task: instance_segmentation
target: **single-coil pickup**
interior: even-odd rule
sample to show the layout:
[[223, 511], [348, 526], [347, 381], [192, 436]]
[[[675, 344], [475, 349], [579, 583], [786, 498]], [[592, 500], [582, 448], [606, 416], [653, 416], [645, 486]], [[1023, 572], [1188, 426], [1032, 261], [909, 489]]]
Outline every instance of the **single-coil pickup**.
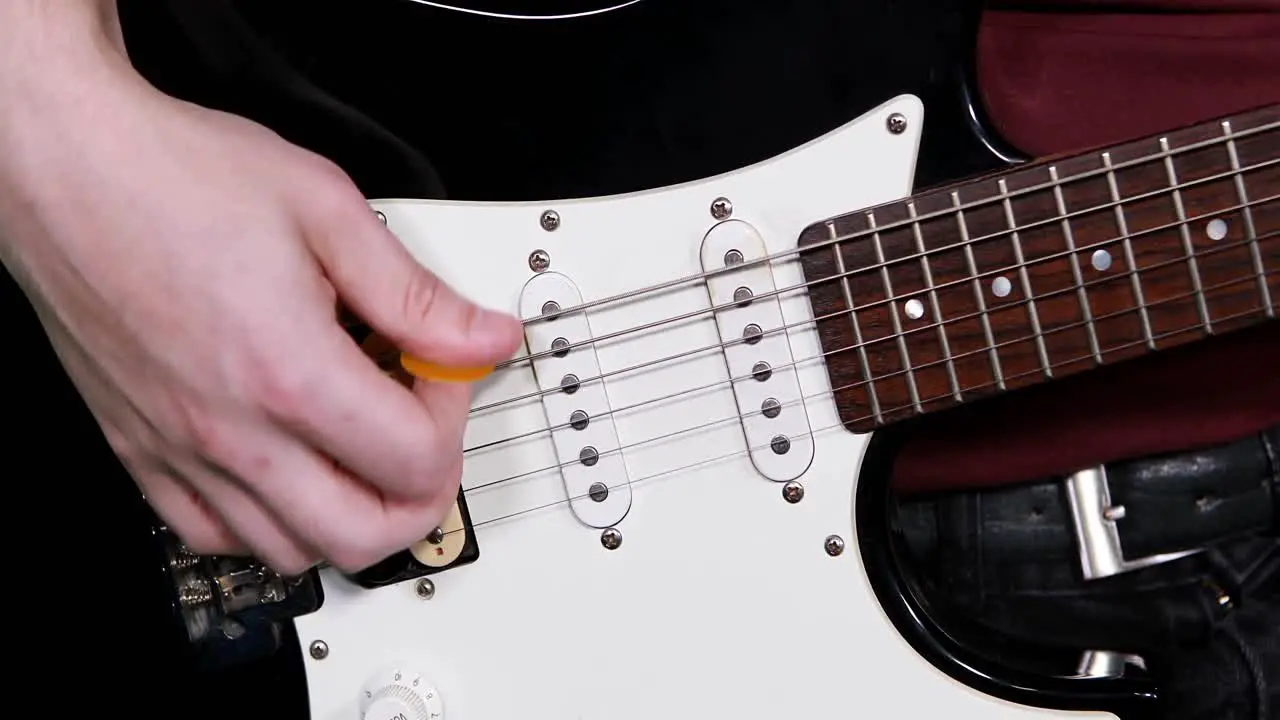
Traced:
[[520, 309], [533, 368], [570, 507], [580, 521], [593, 528], [606, 528], [620, 523], [631, 506], [631, 488], [586, 311], [572, 309], [583, 303], [577, 285], [561, 273], [543, 272], [531, 279], [523, 288]]
[[706, 283], [717, 326], [750, 456], [756, 469], [767, 479], [781, 482], [797, 478], [808, 469], [814, 454], [811, 430], [784, 321], [778, 290], [769, 262], [752, 262], [768, 256], [764, 240], [752, 225], [737, 219], [717, 224], [704, 238], [701, 250], [702, 267], [709, 275]]

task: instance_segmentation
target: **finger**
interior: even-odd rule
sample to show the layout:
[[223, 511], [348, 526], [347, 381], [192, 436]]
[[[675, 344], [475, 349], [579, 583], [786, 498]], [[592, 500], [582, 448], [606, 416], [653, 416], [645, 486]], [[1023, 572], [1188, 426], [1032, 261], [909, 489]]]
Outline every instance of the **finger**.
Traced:
[[453, 368], [492, 365], [511, 357], [521, 341], [521, 324], [513, 316], [488, 310], [468, 300], [415, 260], [388, 228], [378, 221], [353, 186], [321, 217], [302, 220], [312, 249], [343, 301], [359, 316], [403, 351]]
[[161, 471], [140, 471], [132, 473], [147, 502], [165, 524], [192, 554], [203, 555], [239, 556], [248, 554], [248, 548], [200, 498], [194, 490], [169, 474]]
[[380, 371], [352, 341], [333, 327], [317, 327], [305, 328], [311, 336], [295, 344], [310, 346], [306, 365], [263, 368], [265, 389], [258, 393], [264, 411], [276, 425], [325, 457], [332, 458], [391, 497], [418, 498], [434, 494], [442, 468], [454, 462], [460, 450], [470, 399], [470, 386], [463, 384], [432, 384], [432, 392], [416, 396], [393, 378]]
[[[236, 480], [229, 476], [227, 470], [205, 461], [193, 460], [182, 468], [187, 482], [199, 491], [205, 500], [221, 517], [226, 525], [238, 536], [256, 559], [286, 576], [300, 575], [319, 561], [318, 552], [309, 548], [292, 533], [283, 527], [284, 522], [254, 497]], [[305, 494], [307, 488], [299, 486], [294, 489], [299, 494]]]
[[[224, 463], [230, 474], [246, 477], [246, 485], [260, 504], [281, 520], [290, 533], [321, 557], [345, 572], [354, 572], [369, 566], [423, 538], [441, 522], [457, 494], [462, 454], [455, 449], [435, 474], [432, 488], [413, 500], [388, 497], [296, 439], [277, 429], [237, 426], [228, 430], [244, 452]], [[252, 458], [270, 456], [270, 464], [256, 463]]]

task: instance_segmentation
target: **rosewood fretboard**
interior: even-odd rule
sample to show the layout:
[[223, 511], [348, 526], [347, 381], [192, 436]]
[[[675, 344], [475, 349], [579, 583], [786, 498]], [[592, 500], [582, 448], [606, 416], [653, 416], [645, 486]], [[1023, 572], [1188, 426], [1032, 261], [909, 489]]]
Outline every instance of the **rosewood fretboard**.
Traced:
[[1274, 319], [1280, 299], [1280, 107], [1274, 106], [1094, 152], [1022, 166], [1012, 173], [973, 180], [811, 225], [800, 237], [801, 259], [841, 420], [861, 432], [917, 415]]

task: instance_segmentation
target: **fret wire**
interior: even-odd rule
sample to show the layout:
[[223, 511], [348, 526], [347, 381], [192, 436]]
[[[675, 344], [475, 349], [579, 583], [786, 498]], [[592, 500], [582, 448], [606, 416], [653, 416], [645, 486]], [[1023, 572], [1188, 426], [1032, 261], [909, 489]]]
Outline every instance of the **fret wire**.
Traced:
[[959, 191], [953, 191], [951, 195], [967, 264], [972, 280], [972, 287], [978, 307], [985, 338], [989, 349], [989, 358], [993, 376], [1001, 390], [1005, 390], [1005, 384], [1003, 371], [995, 345], [994, 335], [990, 323], [974, 256], [966, 221], [962, 212]]
[[1011, 201], [1009, 197], [1006, 180], [1000, 177], [998, 186], [1004, 198], [1002, 202], [1007, 224], [1010, 229], [1019, 276], [1027, 299], [1027, 310], [1041, 366], [1046, 377], [1052, 377], [1052, 370], [1043, 336], [1037, 308], [1023, 251]]
[[1063, 233], [1068, 250], [1074, 280], [1077, 287], [1077, 298], [1085, 323], [1086, 331], [1094, 361], [1099, 364], [1103, 362], [1090, 305], [1088, 299], [1073, 233], [1069, 219], [1065, 218], [1067, 211], [1064, 195], [1060, 184], [1056, 165], [1051, 165], [1048, 169], [1053, 185], [1053, 192], [1059, 214], [1063, 216], [1061, 223]]
[[[717, 388], [727, 384], [723, 381], [717, 381], [700, 387], [688, 388], [658, 398], [642, 401], [623, 407], [611, 409], [606, 415], [613, 416], [661, 401], [674, 399], [704, 390]], [[860, 343], [822, 352], [817, 355], [786, 363], [785, 367], [798, 367], [800, 363], [820, 360], [846, 352], [860, 351], [866, 346]], [[543, 428], [490, 443], [480, 448], [470, 448], [463, 452], [470, 452], [485, 447], [489, 447], [525, 437], [539, 435], [558, 428]], [[1212, 248], [1201, 254], [1206, 256], [1249, 245], [1249, 240], [1237, 242], [1227, 243]], [[846, 310], [831, 313], [815, 319], [799, 321], [785, 327], [793, 327], [799, 325], [815, 325], [818, 321], [837, 317], [841, 314], [851, 312]], [[874, 393], [874, 384], [869, 380], [847, 384], [835, 389], [833, 392], [866, 386]], [[1100, 319], [1119, 317], [1132, 312], [1136, 312], [1137, 308], [1127, 308], [1102, 315]], [[1240, 278], [1217, 284], [1209, 289], [1225, 287], [1247, 281], [1250, 278]], [[980, 316], [980, 313], [972, 313], [943, 322], [948, 323], [957, 323]], [[1180, 258], [1161, 262], [1153, 266], [1152, 269], [1173, 265], [1181, 262]], [[1089, 287], [1111, 281], [1111, 276], [1085, 282]], [[1023, 342], [1028, 338], [1016, 338], [996, 345], [997, 348]], [[558, 465], [547, 468], [537, 469], [509, 479], [513, 479], [547, 470], [554, 470]], [[957, 357], [967, 357], [988, 351], [985, 347], [980, 349], [963, 353]], [[886, 379], [902, 374], [902, 371], [893, 371], [877, 379]], [[1079, 326], [1084, 323], [1078, 322], [1066, 325], [1057, 330], [1064, 330]], [[1069, 288], [1048, 293], [1045, 297], [1058, 295], [1065, 292], [1070, 292]], [[909, 330], [906, 334], [927, 331], [929, 326]], [[1266, 202], [1280, 198], [1279, 194], [1256, 202]], [[1130, 342], [1109, 350], [1121, 349], [1137, 343]], [[749, 378], [744, 376], [740, 378], [730, 378], [728, 384]], [[933, 361], [922, 366], [922, 368], [930, 367], [943, 361]], [[1280, 230], [1263, 236], [1268, 238], [1280, 235]], [[739, 419], [736, 415], [720, 422], [726, 422]], [[1238, 314], [1223, 319], [1224, 322], [1242, 314]], [[989, 383], [984, 384], [967, 389], [986, 387]], [[894, 411], [905, 409], [905, 407], [897, 407]], [[1178, 297], [1168, 299], [1172, 301], [1179, 299]], [[1128, 274], [1134, 272], [1130, 270], [1123, 274]], [[559, 427], [569, 427], [566, 423]], [[882, 417], [878, 422], [883, 422]]]
[[1275, 313], [1257, 239], [1253, 215], [1238, 156], [1235, 141], [1236, 134], [1232, 130], [1230, 120], [1221, 123], [1226, 142], [1226, 147], [1234, 176], [1234, 182], [1238, 198], [1243, 207], [1242, 214], [1245, 224], [1246, 236], [1254, 239], [1250, 244], [1250, 251], [1255, 270], [1259, 275], [1259, 288], [1264, 307], [1269, 317], [1275, 317]]
[[[917, 251], [920, 255], [920, 261], [923, 275], [928, 291], [934, 316], [937, 322], [937, 332], [941, 349], [946, 360], [946, 370], [952, 390], [952, 395], [958, 403], [963, 401], [963, 395], [959, 385], [958, 376], [953, 360], [948, 338], [943, 322], [943, 317], [927, 254], [920, 223], [912, 221], [913, 235]], [[917, 216], [915, 201], [907, 201], [907, 209], [910, 217], [914, 220]]]
[[[916, 411], [922, 412], [916, 381], [900, 318], [898, 312], [899, 302], [891, 301], [887, 303], [892, 325], [903, 366], [907, 370], [906, 381], [910, 398]], [[868, 224], [872, 231], [873, 244], [877, 261], [880, 266], [881, 279], [887, 297], [895, 297], [882, 244], [881, 235], [877, 228], [874, 212], [866, 212]]]
[[1114, 212], [1127, 262], [1132, 270], [1132, 287], [1140, 314], [1143, 330], [1150, 349], [1156, 350], [1152, 327], [1147, 310], [1143, 291], [1141, 285], [1135, 256], [1130, 240], [1130, 236], [1116, 177], [1113, 168], [1110, 152], [1101, 153], [1104, 165], [1107, 169], [1106, 178], [1114, 205]]
[[[696, 426], [649, 438], [606, 451], [604, 454], [623, 451], [730, 422], [741, 421], [741, 416], [734, 416], [705, 423]], [[632, 484], [645, 480], [687, 470], [714, 461], [747, 455], [757, 449], [766, 449], [768, 444], [758, 447], [725, 454], [633, 480]], [[584, 494], [579, 498], [569, 498], [539, 505], [534, 507], [475, 523], [470, 527], [475, 528], [532, 512], [568, 503], [588, 496]], [[559, 465], [541, 469], [467, 488], [468, 493], [500, 485], [511, 480], [543, 472], [550, 472], [571, 463], [566, 462]], [[833, 395], [844, 390], [855, 388], [857, 383], [819, 391], [788, 402], [784, 404], [797, 404], [828, 395]], [[840, 421], [809, 432], [808, 436], [812, 437], [821, 432], [843, 428], [849, 422], [871, 419], [870, 416], [860, 416], [848, 421]], [[1173, 337], [1184, 333], [1192, 327], [1180, 328], [1159, 335], [1158, 338]], [[1224, 322], [1253, 314], [1254, 309], [1233, 314], [1223, 318]], [[1147, 344], [1145, 340], [1131, 341], [1118, 346], [1116, 351], [1140, 344]], [[1087, 358], [1083, 356], [1059, 363], [1062, 366], [1071, 365]], [[1013, 379], [1033, 374], [1039, 374], [1039, 369], [1016, 374]], [[891, 408], [891, 412], [910, 409], [907, 405]], [[991, 383], [984, 383], [969, 389], [979, 390], [991, 385]], [[1173, 297], [1156, 303], [1172, 302], [1183, 298]], [[1244, 281], [1236, 280], [1219, 285], [1229, 285]], [[1136, 308], [1120, 311], [1124, 313], [1135, 312]], [[1022, 338], [1010, 342], [1022, 342], [1029, 338]]]
[[1196, 292], [1197, 308], [1202, 320], [1206, 333], [1212, 334], [1213, 330], [1207, 302], [1203, 294], [1201, 278], [1183, 201], [1178, 185], [1178, 178], [1172, 156], [1167, 154], [1171, 151], [1167, 137], [1161, 137], [1159, 141], [1162, 151], [1166, 153], [1164, 161], [1172, 195], [1172, 199], [1180, 224], [1179, 229], [1184, 249], [1187, 255], [1187, 263], [1193, 286]]
[[[881, 413], [877, 392], [873, 380], [868, 356], [857, 316], [857, 306], [854, 299], [849, 278], [841, 251], [842, 243], [837, 243], [832, 246], [837, 269], [840, 275], [843, 295], [849, 310], [849, 314], [860, 362], [867, 385], [868, 398], [875, 420], [879, 424], [884, 424], [884, 419]], [[834, 224], [828, 223], [828, 230], [831, 235], [836, 235]]]

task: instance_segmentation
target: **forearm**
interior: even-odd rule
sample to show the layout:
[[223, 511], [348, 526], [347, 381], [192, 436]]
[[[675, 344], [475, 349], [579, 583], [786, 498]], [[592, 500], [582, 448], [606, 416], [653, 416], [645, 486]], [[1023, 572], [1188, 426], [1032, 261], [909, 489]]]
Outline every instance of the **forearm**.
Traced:
[[115, 0], [3, 0], [0, 4], [0, 98], [11, 99], [12, 93], [36, 83], [46, 85], [49, 78], [59, 79], [69, 68], [79, 69], [96, 65], [128, 63]]

